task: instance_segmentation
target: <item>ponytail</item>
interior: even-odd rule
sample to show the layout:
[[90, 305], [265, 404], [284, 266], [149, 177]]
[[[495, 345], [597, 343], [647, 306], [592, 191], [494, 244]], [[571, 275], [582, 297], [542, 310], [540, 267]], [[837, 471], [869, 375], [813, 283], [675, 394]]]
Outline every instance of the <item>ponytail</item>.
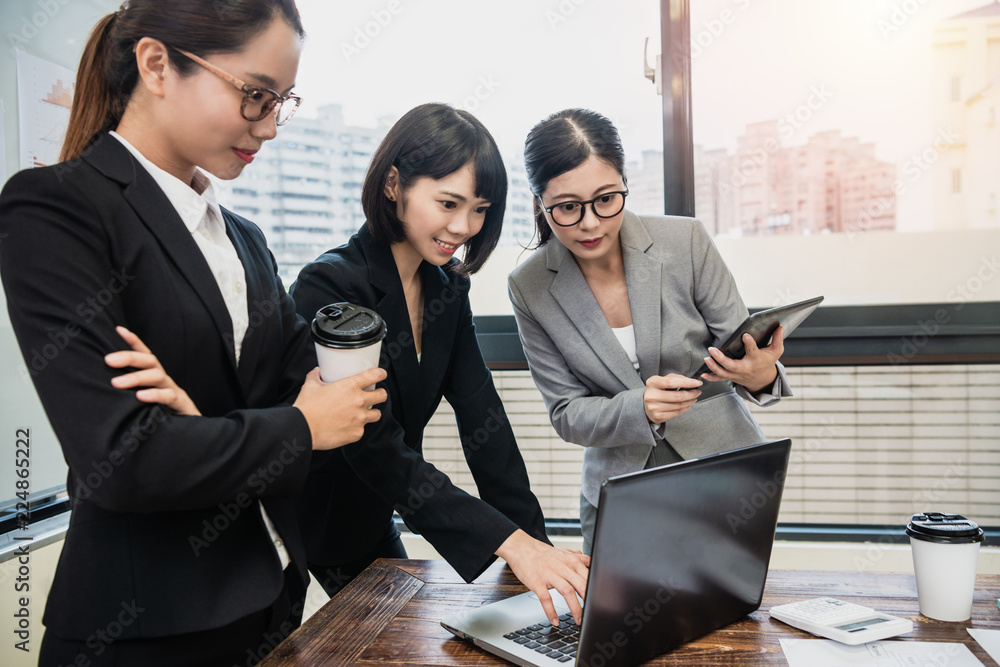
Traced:
[[114, 45], [111, 35], [117, 19], [117, 13], [112, 13], [100, 20], [91, 33], [80, 61], [67, 131], [60, 157], [60, 162], [79, 158], [96, 134], [106, 129], [113, 129], [125, 108], [112, 90], [108, 77]]
[[196, 67], [193, 62], [176, 53], [179, 49], [199, 55], [238, 52], [277, 17], [281, 17], [303, 38], [304, 32], [294, 0], [131, 0], [127, 0], [119, 10], [102, 18], [93, 29], [81, 58], [66, 136], [60, 157], [62, 161], [79, 158], [98, 134], [115, 129], [120, 122], [139, 79], [134, 48], [143, 36], [159, 40], [167, 46], [171, 65], [184, 77]]

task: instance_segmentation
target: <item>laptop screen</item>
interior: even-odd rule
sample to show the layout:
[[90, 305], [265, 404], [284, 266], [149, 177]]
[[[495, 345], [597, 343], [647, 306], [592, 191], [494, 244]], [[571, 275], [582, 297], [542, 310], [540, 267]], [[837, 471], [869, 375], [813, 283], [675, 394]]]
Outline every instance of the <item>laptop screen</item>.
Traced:
[[759, 608], [766, 578], [791, 443], [781, 440], [609, 479], [602, 488], [594, 541], [593, 558], [586, 598], [586, 613], [581, 631], [577, 664], [592, 667], [640, 663], [730, 623]]

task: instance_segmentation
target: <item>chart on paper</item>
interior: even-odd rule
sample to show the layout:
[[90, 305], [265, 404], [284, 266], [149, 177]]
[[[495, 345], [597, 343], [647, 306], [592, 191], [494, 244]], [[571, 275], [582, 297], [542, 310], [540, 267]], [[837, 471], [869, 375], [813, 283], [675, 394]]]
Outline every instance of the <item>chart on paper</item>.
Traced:
[[21, 51], [17, 51], [18, 118], [19, 122], [19, 162], [22, 169], [51, 165], [57, 162], [66, 131], [75, 83], [75, 74], [70, 70]]

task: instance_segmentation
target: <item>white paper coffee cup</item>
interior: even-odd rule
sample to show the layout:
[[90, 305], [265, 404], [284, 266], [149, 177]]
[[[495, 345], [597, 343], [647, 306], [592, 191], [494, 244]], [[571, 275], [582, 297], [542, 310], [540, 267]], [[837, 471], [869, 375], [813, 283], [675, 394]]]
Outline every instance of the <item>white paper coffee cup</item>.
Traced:
[[324, 382], [331, 383], [378, 366], [383, 342], [379, 341], [374, 344], [361, 348], [352, 349], [327, 347], [316, 342], [316, 349], [321, 378]]
[[386, 334], [386, 324], [375, 311], [345, 302], [327, 305], [318, 311], [311, 325], [311, 333], [316, 349], [321, 378], [328, 384], [378, 366], [381, 352], [382, 342]]
[[929, 512], [915, 515], [905, 529], [910, 538], [920, 611], [926, 617], [942, 621], [959, 622], [967, 620], [971, 617], [975, 586], [979, 548], [984, 536], [982, 529], [974, 522], [958, 515]]

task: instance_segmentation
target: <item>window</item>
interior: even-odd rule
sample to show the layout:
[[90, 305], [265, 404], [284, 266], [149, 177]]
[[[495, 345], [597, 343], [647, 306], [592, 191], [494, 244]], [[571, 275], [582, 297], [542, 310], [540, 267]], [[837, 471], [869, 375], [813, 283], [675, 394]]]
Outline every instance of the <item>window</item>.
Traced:
[[[723, 26], [710, 48], [692, 46], [694, 176], [727, 160], [738, 174], [753, 164], [751, 177], [730, 183], [735, 205], [728, 217], [696, 200], [696, 213], [711, 209], [717, 242], [750, 306], [763, 307], [823, 293], [828, 298], [812, 326], [831, 325], [850, 338], [844, 319], [867, 323], [852, 342], [790, 340], [786, 348], [794, 360], [796, 345], [809, 346], [815, 355], [809, 364], [788, 369], [797, 396], [771, 408], [753, 410], [769, 437], [791, 436], [798, 461], [790, 472], [782, 514], [784, 523], [842, 523], [902, 526], [911, 512], [945, 506], [988, 525], [1000, 525], [1000, 495], [986, 479], [1000, 472], [1000, 392], [995, 384], [1000, 368], [988, 345], [967, 347], [957, 334], [964, 326], [1000, 334], [1000, 282], [992, 249], [1000, 246], [1000, 225], [990, 207], [971, 203], [992, 202], [993, 184], [973, 176], [1000, 172], [1000, 160], [986, 122], [997, 95], [995, 48], [988, 35], [1000, 28], [1000, 6], [980, 0], [953, 2], [929, 0], [903, 20], [885, 5], [852, 1], [835, 5], [780, 0], [770, 3], [690, 2], [692, 42], [701, 26]], [[781, 278], [760, 271], [760, 257], [782, 251]], [[943, 363], [960, 357], [981, 363]], [[940, 104], [944, 90], [956, 104]], [[883, 326], [896, 332], [881, 338]], [[850, 42], [850, 53], [837, 46]], [[711, 152], [714, 161], [698, 160]]]

